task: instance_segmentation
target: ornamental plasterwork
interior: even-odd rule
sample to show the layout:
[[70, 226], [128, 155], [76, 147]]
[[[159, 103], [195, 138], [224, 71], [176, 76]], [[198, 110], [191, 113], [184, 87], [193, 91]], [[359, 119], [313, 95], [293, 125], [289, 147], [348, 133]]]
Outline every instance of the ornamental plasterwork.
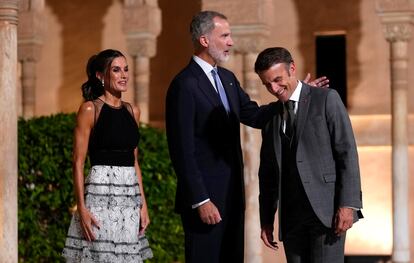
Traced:
[[237, 52], [242, 53], [257, 53], [261, 51], [264, 47], [267, 39], [269, 35], [269, 29], [267, 26], [260, 24], [256, 24], [254, 25], [239, 25], [231, 26], [232, 33], [232, 37], [234, 41], [234, 48]]
[[128, 51], [131, 55], [151, 57], [156, 54], [156, 39], [161, 31], [161, 11], [158, 7], [156, 1], [135, 1], [129, 0], [124, 2], [123, 17], [123, 30], [125, 33], [127, 41]]
[[377, 0], [376, 4], [376, 8], [378, 12], [387, 12], [402, 11], [406, 11], [412, 9], [413, 5], [412, 1], [410, 0]]
[[18, 11], [18, 4], [16, 0], [15, 1], [11, 0], [4, 0], [0, 2], [0, 22], [3, 21], [5, 21], [12, 24], [17, 25], [18, 17], [17, 13]]
[[390, 23], [384, 25], [384, 31], [385, 37], [389, 42], [402, 41], [406, 41], [410, 40], [412, 32], [411, 33], [411, 29], [412, 25], [407, 23]]
[[376, 4], [376, 8], [379, 15], [384, 26], [383, 30], [386, 38], [388, 42], [402, 41], [406, 41], [410, 40], [411, 36], [411, 28], [413, 23], [414, 13], [414, 0], [377, 0]]
[[130, 6], [128, 7], [137, 6], [145, 5], [150, 6], [158, 6], [158, 1], [156, 0], [124, 0], [124, 6]]
[[152, 57], [156, 55], [156, 51], [157, 43], [156, 37], [145, 34], [138, 34], [134, 35], [128, 35], [126, 36], [128, 53], [133, 56], [137, 56]]
[[45, 26], [45, 22], [40, 11], [25, 11], [23, 12], [19, 12], [18, 37], [18, 58], [21, 62], [23, 60], [38, 61], [40, 57], [43, 43], [43, 37]]

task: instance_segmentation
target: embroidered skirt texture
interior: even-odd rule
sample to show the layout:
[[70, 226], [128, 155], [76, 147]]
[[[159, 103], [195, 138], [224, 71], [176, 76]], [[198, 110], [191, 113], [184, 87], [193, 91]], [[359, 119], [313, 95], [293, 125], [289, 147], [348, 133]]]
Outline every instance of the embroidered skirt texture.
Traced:
[[140, 210], [142, 204], [138, 181], [134, 167], [106, 166], [97, 165], [92, 167], [90, 172], [85, 181], [85, 205], [100, 223], [100, 229], [94, 227], [94, 232], [97, 239], [91, 242], [84, 240], [82, 232], [78, 213], [74, 213], [68, 232], [63, 254], [67, 262], [80, 262], [84, 263], [95, 262], [111, 262], [115, 263], [132, 262], [140, 262], [153, 256], [147, 240], [145, 236], [139, 236]]

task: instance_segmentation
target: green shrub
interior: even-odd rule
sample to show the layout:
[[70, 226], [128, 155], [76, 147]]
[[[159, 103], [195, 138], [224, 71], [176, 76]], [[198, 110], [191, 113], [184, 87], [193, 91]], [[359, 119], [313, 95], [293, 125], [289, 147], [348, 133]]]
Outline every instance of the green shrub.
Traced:
[[[71, 217], [71, 209], [75, 204], [72, 177], [72, 137], [75, 120], [75, 114], [58, 114], [54, 116], [35, 118], [28, 120], [19, 119], [18, 134], [18, 146], [19, 154], [18, 159], [19, 171], [18, 184], [19, 188], [18, 211], [19, 223], [18, 227], [19, 235], [19, 262], [63, 262], [61, 255]], [[184, 261], [183, 231], [178, 217], [173, 211], [173, 207], [175, 188], [175, 177], [168, 154], [165, 132], [149, 127], [143, 126], [140, 129], [141, 134], [139, 158], [143, 176], [145, 193], [147, 199], [151, 223], [147, 231], [147, 235], [155, 257], [150, 262], [165, 262]], [[85, 175], [89, 167], [89, 161], [85, 165]]]

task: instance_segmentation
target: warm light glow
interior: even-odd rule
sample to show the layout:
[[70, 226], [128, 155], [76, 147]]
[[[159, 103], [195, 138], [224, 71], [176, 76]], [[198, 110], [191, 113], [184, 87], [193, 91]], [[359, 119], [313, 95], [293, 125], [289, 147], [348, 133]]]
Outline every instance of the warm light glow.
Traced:
[[347, 235], [346, 246], [346, 255], [390, 255], [392, 250], [392, 207], [391, 164], [391, 146], [365, 146], [363, 147], [358, 147], [361, 174], [363, 198], [363, 213], [365, 218], [356, 223]]

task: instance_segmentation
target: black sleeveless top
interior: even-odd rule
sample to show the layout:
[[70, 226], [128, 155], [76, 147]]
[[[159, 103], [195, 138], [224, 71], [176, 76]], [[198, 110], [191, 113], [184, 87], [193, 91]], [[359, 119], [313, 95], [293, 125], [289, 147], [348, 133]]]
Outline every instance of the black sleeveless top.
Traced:
[[93, 101], [95, 108], [95, 124], [91, 132], [88, 149], [91, 165], [133, 166], [135, 161], [134, 150], [138, 145], [140, 135], [139, 132], [138, 126], [133, 116], [132, 108], [130, 104], [123, 102], [120, 108], [113, 107], [105, 103], [102, 100], [98, 99]]

